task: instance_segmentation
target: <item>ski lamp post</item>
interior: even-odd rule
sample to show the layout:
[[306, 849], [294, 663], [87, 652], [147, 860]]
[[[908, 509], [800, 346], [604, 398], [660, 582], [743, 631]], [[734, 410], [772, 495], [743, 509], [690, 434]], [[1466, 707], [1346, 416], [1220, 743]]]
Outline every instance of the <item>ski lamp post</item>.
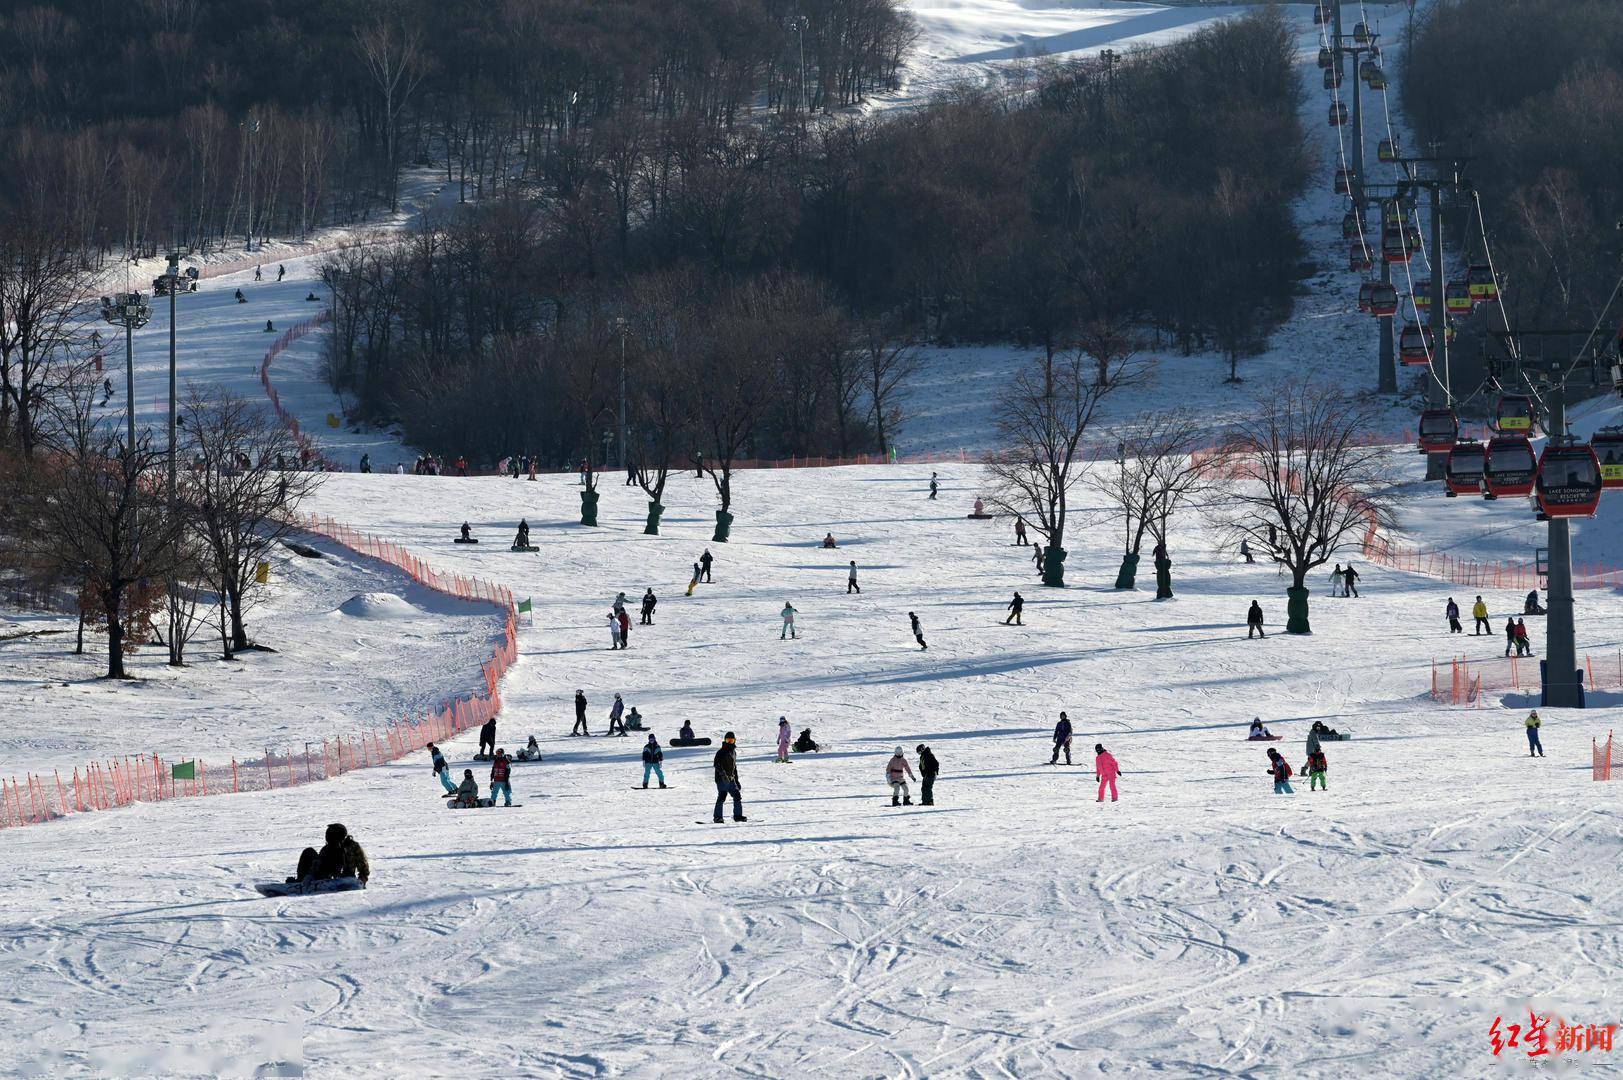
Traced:
[[101, 297], [101, 313], [105, 322], [125, 328], [126, 348], [126, 401], [128, 450], [133, 451], [135, 444], [135, 403], [133, 379], [133, 331], [143, 327], [150, 321], [151, 308], [147, 298], [138, 292], [127, 292]]

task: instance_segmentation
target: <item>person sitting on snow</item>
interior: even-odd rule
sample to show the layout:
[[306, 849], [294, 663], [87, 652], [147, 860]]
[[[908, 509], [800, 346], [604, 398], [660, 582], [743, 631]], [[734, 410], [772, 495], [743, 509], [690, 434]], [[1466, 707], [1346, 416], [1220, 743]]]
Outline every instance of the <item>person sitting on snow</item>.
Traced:
[[822, 541], [822, 547], [825, 549], [832, 549], [838, 546], [831, 532], [829, 532]]
[[514, 543], [514, 548], [526, 548], [530, 546], [529, 537], [530, 529], [526, 519], [521, 518]]
[[635, 706], [632, 706], [625, 717], [625, 728], [632, 731], [638, 731], [645, 730], [643, 723], [643, 718]]
[[536, 738], [533, 734], [529, 737], [527, 745], [519, 750], [516, 756], [516, 760], [523, 761], [538, 761], [542, 759], [541, 751]]
[[1263, 740], [1270, 739], [1271, 735], [1258, 716], [1252, 720], [1248, 735], [1248, 739], [1253, 740]]
[[476, 807], [479, 803], [478, 785], [471, 769], [465, 769], [464, 777], [458, 788], [456, 796], [452, 799], [450, 805], [460, 807]]
[[363, 849], [348, 833], [346, 827], [340, 823], [328, 824], [325, 834], [326, 843], [319, 852], [309, 846], [301, 852], [295, 877], [288, 878], [287, 882], [327, 880], [343, 877], [356, 877], [364, 886], [369, 878], [369, 866]]
[[693, 741], [695, 738], [695, 734], [691, 726], [691, 722], [685, 720], [682, 725], [679, 731], [679, 738], [684, 741]]
[[798, 753], [816, 752], [820, 749], [818, 744], [813, 739], [810, 727], [802, 730], [793, 747], [794, 751]]
[[1545, 614], [1546, 610], [1540, 603], [1538, 591], [1536, 588], [1528, 593], [1524, 603], [1524, 615], [1538, 615]]

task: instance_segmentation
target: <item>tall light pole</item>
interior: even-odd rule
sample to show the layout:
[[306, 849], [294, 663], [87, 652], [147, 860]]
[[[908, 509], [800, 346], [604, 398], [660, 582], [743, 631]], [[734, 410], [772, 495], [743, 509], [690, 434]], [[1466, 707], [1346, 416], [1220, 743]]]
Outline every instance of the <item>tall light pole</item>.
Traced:
[[138, 292], [127, 292], [101, 297], [101, 311], [104, 321], [110, 324], [124, 326], [126, 342], [126, 385], [127, 449], [133, 451], [135, 444], [135, 402], [133, 376], [133, 331], [143, 327], [150, 321], [151, 307], [145, 296]]
[[623, 472], [627, 465], [627, 364], [626, 360], [629, 325], [625, 317], [616, 317], [615, 325], [620, 341], [620, 364], [618, 426], [618, 468]]
[[[247, 197], [247, 250], [252, 252], [254, 245], [254, 223], [253, 200], [254, 179], [253, 136], [258, 133], [260, 126], [258, 118], [250, 115], [249, 119], [239, 126], [245, 131], [245, 142]], [[172, 262], [171, 271], [175, 268]]]
[[808, 18], [803, 15], [795, 15], [793, 19], [793, 26], [797, 34], [797, 39], [799, 59], [799, 76], [798, 111], [805, 113], [808, 107], [806, 89], [805, 62], [804, 57], [804, 33], [808, 25]]
[[[176, 438], [178, 393], [177, 364], [177, 292], [190, 287], [199, 275], [195, 268], [189, 268], [183, 273], [179, 266], [180, 255], [176, 250], [167, 254], [167, 270], [154, 283], [161, 284], [169, 297], [169, 396], [167, 422], [168, 448], [167, 493], [168, 510], [172, 523], [177, 510], [177, 442]], [[173, 572], [168, 583], [169, 601], [169, 639], [170, 665], [179, 666], [182, 662], [182, 643], [177, 639], [182, 631], [179, 607], [179, 582]], [[180, 538], [177, 529], [175, 533], [177, 546]]]

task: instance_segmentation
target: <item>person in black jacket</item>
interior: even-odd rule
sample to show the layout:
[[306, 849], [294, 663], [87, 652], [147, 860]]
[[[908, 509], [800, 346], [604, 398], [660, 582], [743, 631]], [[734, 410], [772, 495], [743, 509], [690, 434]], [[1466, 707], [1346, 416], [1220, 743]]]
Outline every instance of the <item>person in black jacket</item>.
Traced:
[[927, 650], [927, 647], [919, 618], [914, 612], [908, 612], [909, 616], [912, 632], [916, 640], [921, 647], [921, 650]]
[[489, 757], [494, 756], [496, 748], [496, 721], [493, 716], [481, 726], [479, 740], [479, 754]]
[[442, 753], [434, 742], [430, 742], [425, 745], [431, 756], [431, 763], [433, 771], [440, 781], [445, 790], [447, 796], [454, 795], [457, 789], [455, 784], [450, 778], [448, 765]]
[[1265, 638], [1266, 634], [1263, 630], [1263, 613], [1258, 601], [1253, 600], [1247, 614], [1248, 640], [1255, 635]]
[[654, 734], [650, 733], [641, 755], [644, 766], [644, 777], [641, 787], [647, 790], [649, 778], [651, 773], [657, 776], [660, 789], [666, 788], [662, 767], [663, 757], [663, 752]]
[[325, 836], [326, 843], [319, 852], [312, 848], [306, 848], [301, 852], [295, 877], [287, 879], [290, 884], [295, 881], [324, 880], [342, 877], [356, 877], [364, 887], [369, 879], [369, 865], [363, 849], [348, 833], [346, 827], [339, 822], [327, 825]]
[[1072, 725], [1066, 713], [1062, 711], [1055, 728], [1053, 737], [1054, 747], [1050, 765], [1057, 764], [1059, 756], [1063, 749], [1067, 765], [1071, 765], [1071, 746], [1073, 731]]
[[702, 580], [706, 582], [712, 582], [711, 569], [713, 561], [713, 557], [709, 551], [705, 549], [700, 558], [699, 563], [701, 568]]
[[650, 586], [646, 591], [641, 603], [641, 612], [640, 625], [651, 625], [653, 615], [657, 602], [657, 598]]
[[586, 715], [587, 699], [581, 690], [577, 689], [574, 701], [575, 709], [575, 724], [570, 735], [590, 736], [587, 727]]
[[919, 773], [921, 780], [921, 805], [933, 805], [933, 784], [939, 772], [939, 763], [928, 746], [920, 743], [915, 749], [918, 755]]
[[714, 776], [718, 793], [713, 816], [714, 823], [723, 823], [723, 810], [726, 799], [730, 795], [733, 801], [733, 821], [746, 822], [741, 803], [741, 785], [737, 772], [735, 734], [730, 731], [725, 734], [722, 745], [714, 757]]
[[1022, 626], [1023, 598], [1017, 590], [1007, 608], [1009, 614], [1005, 621], [1005, 626], [1011, 622]]

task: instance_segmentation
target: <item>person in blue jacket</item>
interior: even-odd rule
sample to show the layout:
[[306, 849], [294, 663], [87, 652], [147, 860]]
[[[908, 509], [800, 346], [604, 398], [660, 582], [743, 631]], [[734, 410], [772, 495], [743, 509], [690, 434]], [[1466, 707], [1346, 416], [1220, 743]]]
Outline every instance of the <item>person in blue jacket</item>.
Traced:
[[650, 732], [647, 742], [642, 750], [642, 761], [644, 765], [644, 776], [641, 788], [648, 788], [649, 777], [651, 773], [657, 776], [660, 789], [667, 788], [662, 771], [663, 752], [654, 734]]
[[1054, 749], [1050, 764], [1057, 764], [1060, 753], [1064, 753], [1067, 765], [1071, 765], [1071, 745], [1073, 729], [1066, 713], [1062, 711], [1054, 731]]

